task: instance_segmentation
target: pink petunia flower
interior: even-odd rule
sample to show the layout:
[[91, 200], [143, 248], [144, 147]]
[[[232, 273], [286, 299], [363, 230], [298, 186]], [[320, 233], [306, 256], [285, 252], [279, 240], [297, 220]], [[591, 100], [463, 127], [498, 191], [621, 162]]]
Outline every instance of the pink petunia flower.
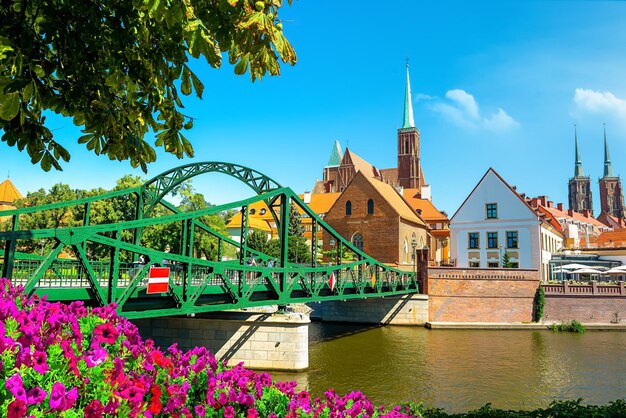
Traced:
[[229, 405], [225, 407], [223, 411], [224, 418], [234, 418], [235, 414], [235, 411], [233, 406], [231, 405]]
[[27, 393], [27, 404], [30, 405], [37, 404], [41, 404], [45, 399], [47, 395], [47, 392], [37, 386], [37, 387], [28, 390]]
[[27, 407], [24, 401], [20, 399], [16, 399], [8, 405], [7, 414], [7, 418], [21, 418], [25, 416], [27, 412]]
[[104, 323], [96, 326], [93, 332], [92, 346], [102, 344], [100, 343], [112, 344], [116, 341], [119, 335], [119, 332], [112, 323]]
[[33, 355], [33, 369], [39, 373], [43, 375], [49, 370], [49, 368], [47, 362], [47, 356], [45, 352], [41, 351], [36, 351]]
[[57, 381], [53, 385], [50, 395], [50, 401], [49, 399], [50, 408], [60, 411], [64, 411], [71, 408], [74, 404], [78, 396], [78, 391], [76, 387], [72, 388], [70, 391], [66, 391], [65, 387], [62, 383]]
[[85, 407], [84, 412], [84, 418], [102, 418], [104, 411], [104, 407], [102, 403], [98, 400], [94, 399]]

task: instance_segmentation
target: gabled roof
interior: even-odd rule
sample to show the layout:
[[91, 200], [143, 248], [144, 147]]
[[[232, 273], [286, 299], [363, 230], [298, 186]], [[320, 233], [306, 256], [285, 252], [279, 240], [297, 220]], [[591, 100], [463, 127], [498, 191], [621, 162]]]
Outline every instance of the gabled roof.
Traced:
[[611, 215], [605, 211], [602, 211], [600, 215], [596, 219], [608, 227], [617, 229], [626, 228], [626, 221]]
[[342, 161], [342, 165], [350, 162], [354, 167], [356, 172], [361, 171], [366, 177], [377, 177], [380, 175], [377, 169], [372, 165], [351, 151], [347, 147]]
[[428, 222], [447, 222], [449, 221], [446, 215], [439, 211], [429, 199], [422, 199], [419, 197], [420, 190], [415, 188], [405, 188], [403, 191], [403, 197], [410, 205], [415, 210], [421, 210], [421, 217]]
[[[308, 205], [316, 214], [321, 215], [326, 214], [341, 194], [342, 193], [336, 192], [331, 193], [315, 193], [311, 194], [311, 201]], [[303, 196], [301, 193], [299, 196], [303, 200]]]
[[545, 215], [546, 219], [546, 223], [547, 222], [559, 232], [563, 232], [564, 230], [562, 226], [558, 221], [556, 217], [547, 209], [550, 209], [544, 206], [540, 205], [538, 207], [539, 212]]
[[606, 246], [609, 244], [619, 247], [626, 246], [626, 229], [618, 229], [620, 230], [610, 231], [604, 232], [599, 235], [595, 243], [600, 247]]
[[578, 212], [573, 211], [571, 216], [567, 211], [562, 211], [557, 208], [553, 207], [540, 206], [544, 208], [544, 209], [558, 219], [561, 218], [567, 218], [575, 220], [579, 222], [594, 225], [600, 227], [606, 228], [607, 226], [603, 224], [603, 223], [592, 217], [587, 217], [582, 214]]
[[357, 177], [358, 176], [362, 176], [366, 181], [370, 183], [373, 187], [380, 195], [399, 216], [404, 219], [419, 225], [427, 226], [423, 219], [420, 218], [413, 210], [408, 202], [398, 193], [394, 187], [379, 180], [357, 173], [350, 184], [352, 184]]
[[16, 200], [24, 198], [21, 194], [8, 178], [0, 184], [0, 204], [12, 204]]
[[453, 215], [450, 219], [452, 221], [457, 214], [469, 199], [486, 177], [491, 171], [516, 197], [536, 216], [539, 217], [535, 211], [521, 195], [512, 187], [491, 167], [490, 167], [482, 177]]
[[397, 184], [398, 182], [398, 169], [396, 168], [388, 168], [384, 169], [379, 170], [382, 180], [387, 183], [392, 184]]

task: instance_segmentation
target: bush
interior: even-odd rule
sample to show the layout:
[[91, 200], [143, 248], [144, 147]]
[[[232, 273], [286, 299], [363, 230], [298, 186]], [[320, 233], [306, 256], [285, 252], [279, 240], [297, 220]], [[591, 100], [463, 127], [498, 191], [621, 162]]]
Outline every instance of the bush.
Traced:
[[272, 382], [269, 374], [249, 371], [241, 364], [231, 367], [217, 361], [215, 357], [202, 347], [183, 352], [174, 345], [163, 352], [150, 339], [143, 341], [134, 325], [115, 313], [115, 306], [87, 309], [80, 301], [66, 305], [26, 296], [6, 279], [0, 279], [0, 416], [9, 418], [54, 416], [100, 418], [105, 417], [196, 417], [251, 418], [355, 416], [370, 417], [409, 417], [410, 408], [398, 406], [386, 412], [383, 407], [376, 407], [359, 391], [340, 396], [331, 389], [320, 398], [312, 399], [307, 391], [295, 392], [295, 383]]
[[557, 332], [570, 332], [583, 334], [586, 330], [585, 327], [579, 322], [577, 320], [573, 320], [567, 324], [567, 322], [559, 324], [553, 324], [548, 327], [551, 330]]
[[535, 309], [534, 314], [534, 322], [538, 322], [542, 319], [544, 311], [545, 299], [545, 293], [542, 287], [540, 285], [536, 292], [534, 299], [534, 305]]

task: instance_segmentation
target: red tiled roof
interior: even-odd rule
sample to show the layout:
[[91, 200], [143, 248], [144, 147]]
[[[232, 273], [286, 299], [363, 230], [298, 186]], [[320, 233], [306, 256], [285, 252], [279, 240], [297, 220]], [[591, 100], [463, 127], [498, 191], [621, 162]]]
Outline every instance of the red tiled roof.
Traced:
[[428, 222], [437, 222], [435, 221], [445, 222], [449, 221], [446, 215], [439, 211], [430, 200], [418, 198], [419, 190], [415, 188], [405, 188], [403, 191], [403, 196], [413, 209], [421, 211], [421, 217]]
[[580, 213], [573, 211], [571, 216], [567, 211], [562, 211], [557, 208], [538, 205], [542, 207], [553, 216], [557, 218], [568, 218], [573, 219], [577, 221], [594, 225], [600, 227], [606, 228], [607, 226], [602, 223], [596, 219], [592, 217], [587, 217]]

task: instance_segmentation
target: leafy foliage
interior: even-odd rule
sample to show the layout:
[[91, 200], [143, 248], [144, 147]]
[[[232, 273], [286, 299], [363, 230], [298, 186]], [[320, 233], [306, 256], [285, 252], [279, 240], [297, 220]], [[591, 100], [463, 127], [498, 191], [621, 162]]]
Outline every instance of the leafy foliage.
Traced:
[[558, 324], [551, 324], [548, 328], [553, 331], [558, 332], [569, 332], [582, 334], [587, 330], [580, 322], [576, 320], [572, 320], [571, 322], [567, 322]]
[[545, 293], [542, 287], [540, 285], [536, 292], [534, 299], [534, 322], [538, 322], [542, 319], [544, 311], [545, 299]]
[[504, 410], [493, 408], [488, 404], [476, 410], [465, 413], [449, 414], [442, 409], [432, 408], [422, 408], [419, 404], [417, 408], [411, 409], [412, 416], [420, 415], [424, 418], [472, 418], [476, 417], [495, 418], [585, 418], [599, 417], [610, 418], [616, 418], [626, 416], [626, 400], [622, 399], [610, 402], [606, 405], [582, 405], [582, 399], [575, 400], [554, 401], [546, 408], [542, 408], [526, 411]]
[[503, 254], [501, 262], [503, 268], [511, 268], [513, 267], [513, 263], [511, 262], [509, 253], [505, 250], [504, 254]]
[[194, 155], [193, 147], [181, 132], [192, 128], [194, 119], [180, 112], [184, 107], [181, 97], [194, 93], [202, 99], [205, 86], [188, 65], [190, 59], [203, 57], [211, 67], [220, 68], [224, 52], [237, 75], [249, 72], [252, 81], [267, 75], [278, 75], [280, 71], [279, 59], [292, 65], [296, 63], [296, 54], [283, 33], [277, 14], [283, 0], [252, 1], [248, 0], [199, 1], [195, 0], [72, 1], [58, 0], [6, 0], [0, 6], [0, 128], [3, 132], [2, 141], [28, 153], [33, 163], [48, 171], [53, 167], [60, 171], [62, 161], [69, 162], [70, 154], [64, 146], [54, 140], [51, 130], [46, 127], [44, 111], [48, 110], [72, 118], [75, 125], [82, 127], [83, 135], [77, 141], [94, 153], [118, 160], [130, 160], [130, 165], [147, 170], [147, 164], [156, 160], [155, 148], [143, 139], [150, 131], [156, 134], [154, 145], [180, 158]]

